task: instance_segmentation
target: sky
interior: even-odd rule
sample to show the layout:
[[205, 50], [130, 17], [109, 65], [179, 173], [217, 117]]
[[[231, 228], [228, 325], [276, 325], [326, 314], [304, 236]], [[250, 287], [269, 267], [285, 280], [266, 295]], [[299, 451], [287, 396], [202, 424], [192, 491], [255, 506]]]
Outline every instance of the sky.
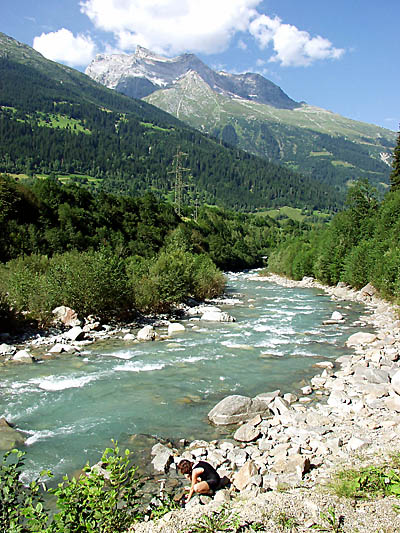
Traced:
[[400, 84], [400, 0], [129, 0], [0, 0], [0, 31], [34, 48], [49, 59], [83, 70], [98, 53], [134, 53], [137, 45], [143, 46], [157, 53], [172, 57], [184, 53], [194, 53], [210, 67], [232, 73], [257, 72], [278, 85], [293, 99], [324, 108], [347, 117], [398, 131], [400, 122], [399, 88]]

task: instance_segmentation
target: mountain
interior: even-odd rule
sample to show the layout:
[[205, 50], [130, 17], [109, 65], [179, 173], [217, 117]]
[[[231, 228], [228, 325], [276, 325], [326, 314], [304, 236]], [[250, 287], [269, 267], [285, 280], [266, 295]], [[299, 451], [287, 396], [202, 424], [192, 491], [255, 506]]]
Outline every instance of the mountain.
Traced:
[[181, 171], [182, 182], [179, 187], [183, 197], [191, 192], [199, 201], [242, 210], [252, 210], [285, 205], [327, 210], [337, 209], [343, 200], [335, 190], [320, 185], [292, 171], [249, 154], [237, 148], [228, 147], [186, 125], [167, 113], [141, 100], [135, 100], [103, 86], [86, 75], [75, 70], [48, 60], [28, 46], [0, 33], [0, 171], [18, 176], [53, 175], [65, 181], [77, 181], [89, 188], [111, 192], [138, 195], [151, 190], [157, 195], [173, 197], [176, 192], [177, 166], [188, 168], [191, 172]]
[[186, 54], [170, 59], [158, 55], [138, 45], [135, 55], [116, 54], [108, 55], [102, 54], [97, 56], [87, 68], [85, 72], [90, 77], [108, 87], [134, 98], [143, 98], [157, 90], [171, 87], [189, 72], [196, 72], [216, 93], [230, 97], [238, 97], [284, 109], [295, 109], [300, 105], [291, 99], [275, 84], [259, 75], [250, 73], [235, 75], [223, 72], [215, 72], [193, 54]]
[[388, 185], [392, 150], [395, 146], [396, 134], [389, 130], [373, 125], [355, 121], [323, 109], [290, 99], [279, 87], [258, 74], [249, 73], [237, 75], [213, 71], [192, 54], [187, 54], [171, 59], [166, 59], [139, 47], [134, 55], [98, 55], [85, 71], [88, 75], [107, 86], [130, 96], [144, 99], [192, 126], [223, 141], [274, 162], [280, 163], [320, 182], [346, 189], [349, 183], [361, 178], [366, 178], [374, 185], [383, 190]]

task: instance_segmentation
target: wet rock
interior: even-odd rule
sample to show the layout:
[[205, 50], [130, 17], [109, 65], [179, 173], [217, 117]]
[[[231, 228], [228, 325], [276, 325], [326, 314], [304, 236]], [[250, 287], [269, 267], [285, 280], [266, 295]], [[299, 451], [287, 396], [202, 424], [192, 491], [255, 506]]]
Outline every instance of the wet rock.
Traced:
[[168, 327], [168, 336], [170, 336], [174, 334], [183, 332], [185, 331], [185, 327], [183, 324], [177, 323], [170, 323]]
[[225, 312], [220, 311], [220, 312], [211, 311], [207, 311], [201, 316], [201, 320], [205, 321], [222, 322], [235, 322], [236, 320], [234, 317]]
[[134, 334], [128, 333], [124, 335], [123, 340], [128, 341], [132, 341], [136, 340], [136, 338]]
[[64, 352], [70, 352], [75, 350], [76, 349], [72, 346], [68, 344], [60, 343], [56, 343], [49, 351], [49, 353], [54, 354], [60, 354]]
[[5, 418], [0, 418], [0, 450], [5, 451], [10, 450], [14, 448], [18, 448], [24, 445], [26, 439], [20, 432], [12, 428]]
[[137, 335], [137, 339], [140, 341], [153, 341], [157, 338], [157, 334], [152, 325], [146, 325], [138, 331]]
[[267, 405], [259, 399], [255, 398], [253, 399], [245, 396], [237, 395], [231, 395], [222, 400], [208, 413], [208, 417], [211, 422], [217, 425], [228, 425], [246, 421], [259, 414], [262, 416], [268, 414], [269, 412]]
[[75, 341], [83, 340], [85, 336], [85, 332], [83, 330], [80, 326], [75, 326], [68, 331], [63, 334], [63, 338], [74, 342]]

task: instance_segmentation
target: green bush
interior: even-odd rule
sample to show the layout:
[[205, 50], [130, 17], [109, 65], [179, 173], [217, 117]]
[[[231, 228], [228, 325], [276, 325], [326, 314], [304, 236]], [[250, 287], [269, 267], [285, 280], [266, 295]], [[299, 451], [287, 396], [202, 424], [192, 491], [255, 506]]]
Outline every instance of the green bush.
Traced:
[[194, 258], [193, 267], [192, 294], [194, 298], [202, 300], [220, 295], [223, 291], [226, 283], [225, 276], [217, 268], [209, 256], [205, 255], [199, 255]]

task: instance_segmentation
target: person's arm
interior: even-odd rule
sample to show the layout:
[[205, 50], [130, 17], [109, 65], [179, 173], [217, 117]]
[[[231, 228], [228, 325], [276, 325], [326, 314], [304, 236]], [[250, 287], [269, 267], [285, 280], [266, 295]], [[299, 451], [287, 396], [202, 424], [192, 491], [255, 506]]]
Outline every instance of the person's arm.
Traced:
[[197, 468], [192, 471], [191, 485], [189, 493], [186, 501], [188, 502], [191, 498], [194, 492], [194, 487], [198, 481], [198, 479], [204, 471], [204, 469], [202, 468]]

